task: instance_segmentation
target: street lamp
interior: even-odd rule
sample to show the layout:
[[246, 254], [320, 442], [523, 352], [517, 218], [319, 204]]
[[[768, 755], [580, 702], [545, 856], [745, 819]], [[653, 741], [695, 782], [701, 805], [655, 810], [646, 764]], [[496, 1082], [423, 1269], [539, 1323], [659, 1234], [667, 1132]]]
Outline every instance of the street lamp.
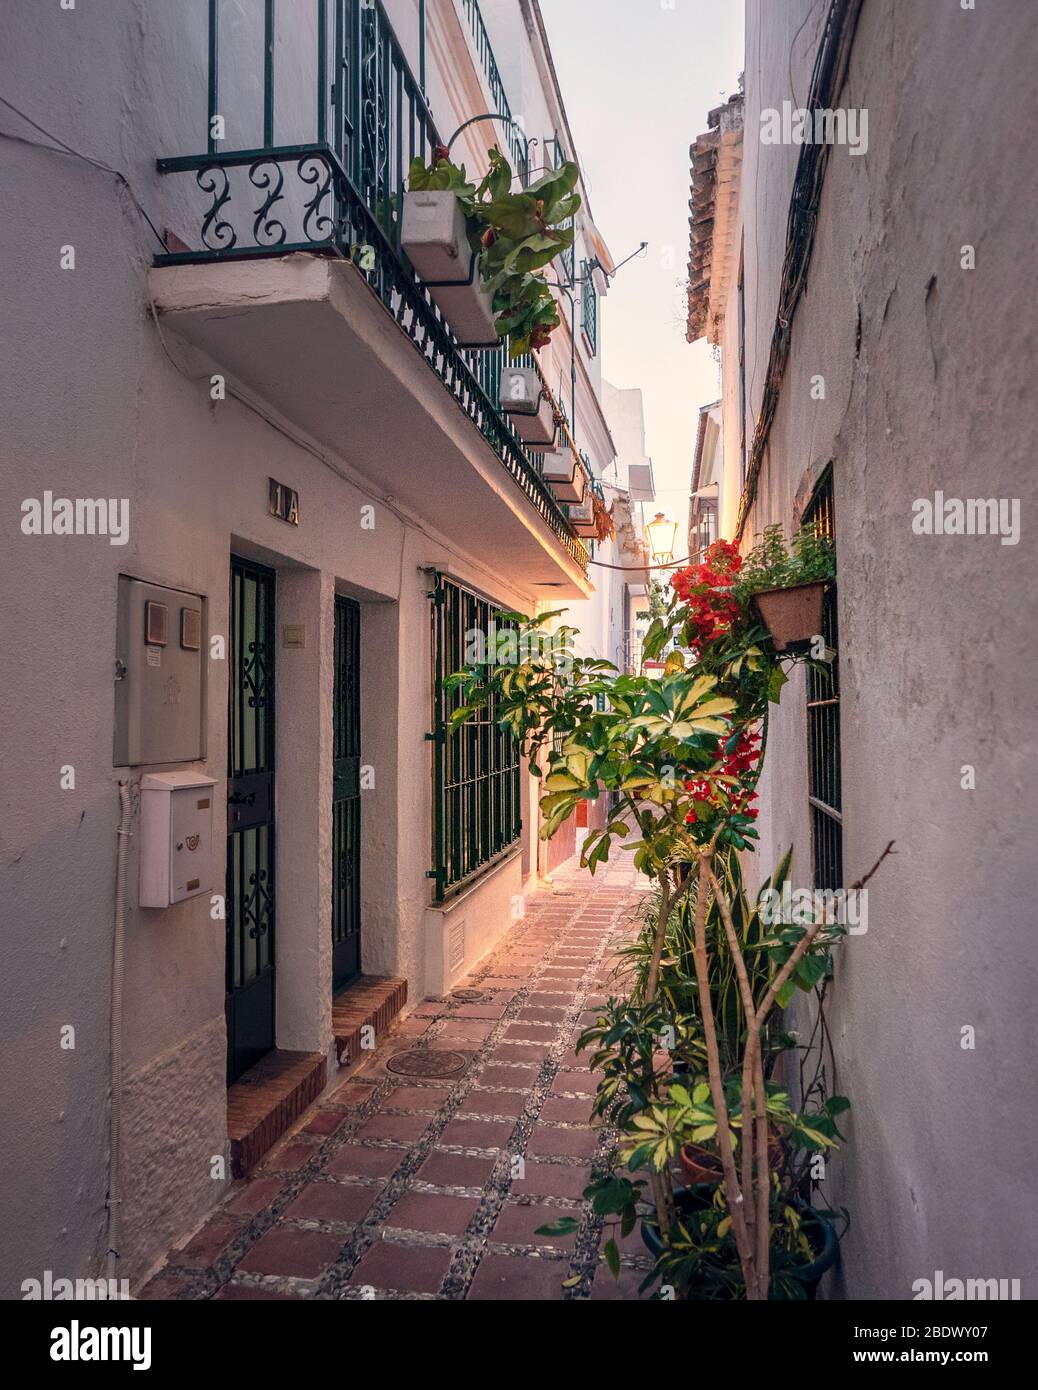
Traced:
[[645, 526], [653, 558], [657, 563], [664, 564], [673, 561], [674, 545], [678, 524], [667, 520], [663, 513], [657, 513], [653, 521]]

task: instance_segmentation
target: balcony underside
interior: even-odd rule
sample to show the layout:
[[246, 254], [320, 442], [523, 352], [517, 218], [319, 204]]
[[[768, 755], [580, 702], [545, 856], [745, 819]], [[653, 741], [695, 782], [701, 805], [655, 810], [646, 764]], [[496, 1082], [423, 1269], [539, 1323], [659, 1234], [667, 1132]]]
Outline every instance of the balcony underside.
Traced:
[[380, 495], [388, 496], [437, 531], [462, 553], [488, 564], [517, 587], [548, 597], [585, 598], [592, 590], [579, 562], [545, 519], [537, 488], [509, 470], [465, 410], [350, 262], [330, 256], [296, 253], [276, 258], [167, 265], [151, 269], [151, 294], [164, 325], [202, 352], [214, 365], [344, 459]]

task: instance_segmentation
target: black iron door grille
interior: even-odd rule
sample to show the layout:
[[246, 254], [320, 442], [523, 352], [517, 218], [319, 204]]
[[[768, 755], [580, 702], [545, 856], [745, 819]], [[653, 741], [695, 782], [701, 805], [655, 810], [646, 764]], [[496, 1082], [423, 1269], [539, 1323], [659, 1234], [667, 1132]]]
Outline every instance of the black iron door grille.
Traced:
[[337, 598], [335, 605], [334, 650], [334, 705], [333, 728], [334, 756], [332, 838], [332, 954], [333, 988], [337, 989], [360, 973], [360, 854], [361, 830], [360, 769], [360, 607], [349, 599]]
[[512, 625], [496, 619], [495, 604], [440, 573], [433, 594], [434, 785], [433, 866], [430, 875], [435, 882], [437, 902], [487, 869], [515, 845], [522, 831], [520, 792], [520, 746], [512, 733], [500, 727], [496, 698], [452, 735], [448, 733], [450, 714], [463, 703], [460, 689], [449, 693], [444, 686], [445, 677], [469, 664], [468, 638], [477, 632], [487, 635], [493, 623], [499, 633]]
[[[814, 887], [833, 891], [843, 886], [841, 765], [840, 758], [840, 698], [836, 583], [827, 588], [823, 610], [823, 638], [833, 658], [826, 671], [808, 667], [809, 802], [812, 825]], [[817, 534], [826, 536], [835, 541], [835, 514], [832, 471], [830, 470], [819, 486], [805, 514], [805, 523], [813, 524]]]
[[228, 1083], [232, 1083], [275, 1046], [274, 721], [275, 576], [273, 572], [232, 555], [230, 595], [228, 750], [228, 820], [226, 893], [226, 1009], [228, 1044]]

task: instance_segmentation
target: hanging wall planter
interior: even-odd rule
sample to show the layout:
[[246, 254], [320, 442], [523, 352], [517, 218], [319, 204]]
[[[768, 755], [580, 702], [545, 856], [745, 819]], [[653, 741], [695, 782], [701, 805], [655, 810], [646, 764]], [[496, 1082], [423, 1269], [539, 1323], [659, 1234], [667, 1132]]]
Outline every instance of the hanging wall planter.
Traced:
[[492, 295], [481, 287], [478, 258], [470, 248], [465, 214], [455, 194], [450, 190], [406, 191], [403, 198], [402, 237], [403, 250], [462, 347], [495, 347], [500, 343], [495, 330]]
[[545, 453], [542, 468], [542, 477], [551, 487], [559, 501], [578, 505], [584, 502], [587, 490], [587, 474], [579, 458], [569, 448]]
[[556, 422], [551, 403], [543, 389], [538, 373], [533, 368], [508, 368], [502, 372], [499, 390], [499, 405], [521, 440], [526, 443], [537, 445], [551, 445], [555, 440]]
[[583, 538], [596, 538], [598, 533], [598, 524], [591, 496], [589, 494], [581, 504], [571, 504], [568, 509], [568, 519], [572, 528], [577, 535]]
[[823, 602], [826, 582], [812, 582], [788, 587], [768, 590], [756, 593], [754, 600], [762, 621], [768, 629], [777, 652], [809, 650], [814, 638], [822, 633]]

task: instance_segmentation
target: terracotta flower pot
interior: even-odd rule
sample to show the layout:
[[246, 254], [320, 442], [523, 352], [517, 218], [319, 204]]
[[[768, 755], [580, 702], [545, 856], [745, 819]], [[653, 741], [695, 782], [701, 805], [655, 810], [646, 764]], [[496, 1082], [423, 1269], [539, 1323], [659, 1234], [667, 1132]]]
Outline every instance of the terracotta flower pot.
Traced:
[[789, 587], [762, 591], [753, 597], [762, 621], [770, 632], [776, 651], [806, 648], [821, 631], [825, 582], [821, 581]]
[[[682, 1146], [680, 1152], [680, 1161], [682, 1169], [690, 1186], [720, 1182], [724, 1178], [720, 1157], [698, 1144], [689, 1143]], [[768, 1151], [769, 1166], [773, 1171], [780, 1165], [782, 1158], [781, 1142], [777, 1133], [769, 1128]]]
[[697, 1144], [686, 1144], [681, 1146], [680, 1155], [681, 1166], [689, 1186], [695, 1186], [701, 1184], [717, 1184], [722, 1180], [723, 1174], [720, 1158]]

